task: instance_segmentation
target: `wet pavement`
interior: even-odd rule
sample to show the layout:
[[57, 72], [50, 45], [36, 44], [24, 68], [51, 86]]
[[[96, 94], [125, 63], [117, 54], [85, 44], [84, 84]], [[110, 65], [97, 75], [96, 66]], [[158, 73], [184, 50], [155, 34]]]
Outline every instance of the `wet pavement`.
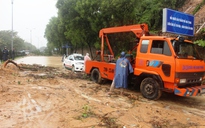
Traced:
[[14, 61], [18, 64], [29, 64], [33, 65], [31, 64], [36, 64], [44, 66], [60, 67], [62, 67], [62, 60], [61, 62], [62, 57], [60, 56], [26, 56], [24, 57], [15, 59]]

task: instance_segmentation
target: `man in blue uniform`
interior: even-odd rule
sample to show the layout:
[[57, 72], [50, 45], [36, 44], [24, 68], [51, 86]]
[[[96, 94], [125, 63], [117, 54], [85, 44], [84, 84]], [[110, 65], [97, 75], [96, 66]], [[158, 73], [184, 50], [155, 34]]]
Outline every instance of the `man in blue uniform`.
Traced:
[[127, 80], [128, 82], [128, 75], [131, 73], [133, 73], [133, 69], [129, 61], [126, 57], [126, 53], [125, 52], [121, 52], [121, 55], [119, 59], [117, 60], [115, 70], [115, 75], [112, 83], [110, 88], [110, 92], [107, 94], [111, 94], [112, 90], [113, 91], [115, 85], [115, 88], [121, 88], [121, 93], [122, 95], [124, 91], [125, 90], [123, 89], [128, 87]]

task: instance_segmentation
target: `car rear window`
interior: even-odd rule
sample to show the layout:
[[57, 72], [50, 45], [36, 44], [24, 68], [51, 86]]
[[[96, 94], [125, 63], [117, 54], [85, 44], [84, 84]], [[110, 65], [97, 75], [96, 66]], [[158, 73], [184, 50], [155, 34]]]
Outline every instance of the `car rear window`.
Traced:
[[84, 60], [84, 57], [82, 56], [74, 56], [74, 59], [77, 60]]

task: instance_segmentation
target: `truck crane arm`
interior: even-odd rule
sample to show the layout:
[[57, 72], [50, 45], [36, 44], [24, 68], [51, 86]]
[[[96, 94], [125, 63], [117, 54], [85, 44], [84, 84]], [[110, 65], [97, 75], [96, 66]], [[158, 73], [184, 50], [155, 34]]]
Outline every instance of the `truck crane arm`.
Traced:
[[148, 25], [146, 24], [136, 24], [138, 25], [133, 25], [125, 26], [117, 27], [105, 28], [100, 30], [99, 37], [101, 38], [106, 34], [114, 33], [127, 32], [131, 32], [131, 31], [135, 34], [137, 38], [141, 38], [140, 37], [145, 35], [149, 35]]
[[[149, 34], [148, 25], [146, 24], [135, 24], [137, 25], [122, 26], [118, 27], [114, 27], [101, 29], [99, 33], [99, 37], [101, 38], [101, 60], [104, 61], [104, 41], [106, 41], [108, 48], [112, 56], [114, 57], [114, 54], [111, 47], [108, 39], [107, 34], [116, 33], [129, 32], [133, 32], [138, 39], [143, 36], [147, 36], [151, 34]], [[137, 46], [134, 48], [135, 49]]]

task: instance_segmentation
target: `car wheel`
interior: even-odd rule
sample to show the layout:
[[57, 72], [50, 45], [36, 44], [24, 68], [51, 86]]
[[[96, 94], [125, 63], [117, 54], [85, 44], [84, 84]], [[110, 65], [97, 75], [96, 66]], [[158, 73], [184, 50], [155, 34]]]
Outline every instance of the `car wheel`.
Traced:
[[95, 69], [92, 70], [91, 75], [91, 80], [95, 82], [96, 83], [101, 84], [102, 82], [102, 80], [99, 70], [95, 68]]
[[142, 80], [144, 81], [142, 81], [140, 86], [140, 90], [143, 96], [144, 97], [151, 100], [156, 100], [160, 98], [162, 94], [162, 90], [161, 92], [159, 83], [154, 79], [149, 77], [144, 79]]

